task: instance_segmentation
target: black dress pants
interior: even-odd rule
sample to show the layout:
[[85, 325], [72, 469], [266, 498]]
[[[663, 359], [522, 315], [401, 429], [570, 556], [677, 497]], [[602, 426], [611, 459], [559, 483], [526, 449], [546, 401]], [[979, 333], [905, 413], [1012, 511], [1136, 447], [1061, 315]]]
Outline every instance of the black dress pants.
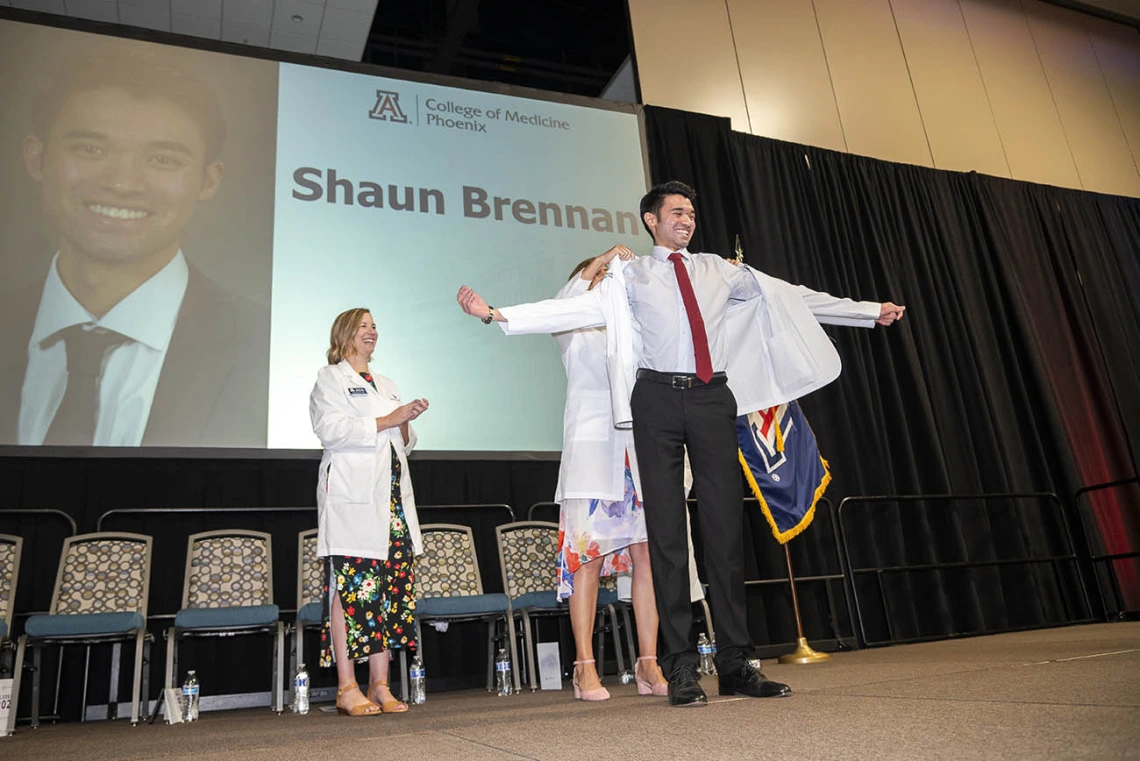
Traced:
[[744, 580], [742, 479], [739, 467], [735, 422], [737, 406], [735, 398], [721, 375], [707, 385], [694, 381], [692, 387], [661, 382], [661, 374], [640, 372], [632, 394], [633, 431], [639, 467], [653, 580], [664, 648], [658, 660], [667, 677], [682, 663], [696, 664], [699, 658], [690, 638], [692, 624], [683, 480], [684, 446], [688, 448], [698, 505], [708, 597], [716, 628], [717, 668], [724, 672], [738, 667], [753, 654], [747, 623]]

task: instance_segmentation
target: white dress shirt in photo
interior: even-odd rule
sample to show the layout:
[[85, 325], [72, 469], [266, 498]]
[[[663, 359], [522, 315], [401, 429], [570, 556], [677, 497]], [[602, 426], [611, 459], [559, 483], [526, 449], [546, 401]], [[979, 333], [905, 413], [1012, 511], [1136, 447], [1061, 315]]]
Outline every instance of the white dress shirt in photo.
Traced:
[[65, 394], [68, 380], [66, 349], [64, 341], [50, 341], [62, 330], [78, 324], [88, 329], [102, 328], [116, 332], [129, 339], [107, 352], [100, 375], [98, 415], [95, 424], [93, 446], [138, 446], [143, 438], [161, 371], [188, 283], [188, 267], [180, 249], [171, 262], [128, 295], [100, 318], [96, 318], [77, 301], [60, 279], [57, 266], [58, 254], [53, 259], [44, 287], [28, 349], [28, 364], [22, 388], [18, 435], [18, 443], [25, 446], [42, 444]]

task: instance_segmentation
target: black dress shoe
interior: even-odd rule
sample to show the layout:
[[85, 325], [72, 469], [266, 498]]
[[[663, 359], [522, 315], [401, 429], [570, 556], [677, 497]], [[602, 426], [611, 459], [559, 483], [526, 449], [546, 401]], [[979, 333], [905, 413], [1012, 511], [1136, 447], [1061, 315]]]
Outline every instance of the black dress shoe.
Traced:
[[719, 685], [719, 695], [724, 696], [730, 696], [739, 693], [753, 697], [780, 697], [790, 695], [792, 690], [788, 685], [766, 679], [760, 671], [746, 661], [737, 669], [733, 669], [730, 673], [721, 672], [718, 677]]
[[668, 695], [670, 706], [707, 706], [707, 697], [698, 680], [695, 666], [688, 664], [684, 664], [675, 668], [669, 680]]

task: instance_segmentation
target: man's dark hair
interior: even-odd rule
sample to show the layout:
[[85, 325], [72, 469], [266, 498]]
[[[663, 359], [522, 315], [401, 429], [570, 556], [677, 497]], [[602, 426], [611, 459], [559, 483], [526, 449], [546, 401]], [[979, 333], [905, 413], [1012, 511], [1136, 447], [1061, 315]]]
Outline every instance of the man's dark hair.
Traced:
[[641, 199], [640, 208], [641, 219], [645, 228], [652, 238], [653, 233], [645, 222], [644, 216], [648, 211], [658, 217], [665, 197], [671, 195], [680, 195], [688, 199], [692, 202], [696, 200], [697, 194], [692, 187], [680, 181], [673, 180], [655, 186]]
[[98, 89], [117, 88], [140, 100], [163, 99], [170, 101], [188, 113], [199, 124], [205, 144], [207, 163], [216, 160], [221, 152], [226, 133], [226, 126], [218, 100], [208, 85], [179, 67], [160, 57], [134, 52], [100, 50], [87, 55], [67, 60], [50, 79], [43, 82], [33, 94], [32, 116], [35, 131], [40, 138], [46, 141], [52, 125], [68, 100], [76, 94]]

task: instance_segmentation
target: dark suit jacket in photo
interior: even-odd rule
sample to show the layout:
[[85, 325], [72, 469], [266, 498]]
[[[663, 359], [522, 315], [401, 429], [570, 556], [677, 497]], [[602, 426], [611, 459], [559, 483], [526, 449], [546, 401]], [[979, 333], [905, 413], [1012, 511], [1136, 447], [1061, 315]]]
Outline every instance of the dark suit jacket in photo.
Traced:
[[[230, 293], [189, 263], [188, 284], [161, 372], [142, 442], [143, 446], [204, 447], [219, 446], [265, 448], [267, 435], [269, 358], [269, 309]], [[16, 445], [22, 386], [27, 364], [27, 349], [43, 289], [42, 278], [37, 283], [5, 294], [0, 302], [0, 445]]]

